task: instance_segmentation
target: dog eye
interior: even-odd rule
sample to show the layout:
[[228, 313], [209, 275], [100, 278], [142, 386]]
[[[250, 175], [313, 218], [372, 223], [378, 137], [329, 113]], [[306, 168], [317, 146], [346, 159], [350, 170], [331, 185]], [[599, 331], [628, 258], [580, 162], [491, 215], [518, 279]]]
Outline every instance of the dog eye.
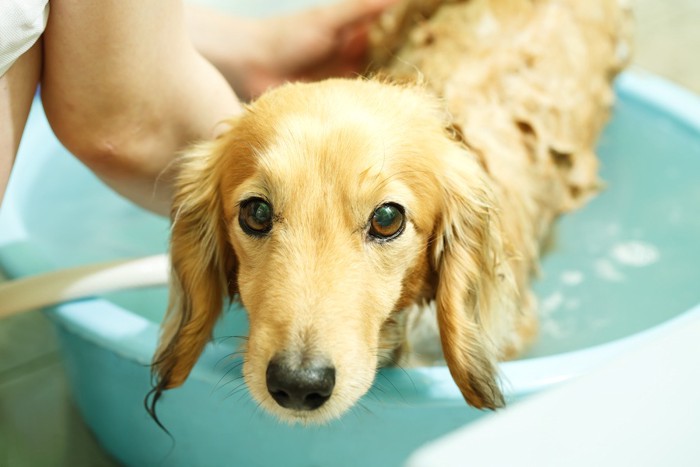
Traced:
[[405, 215], [403, 207], [394, 203], [386, 203], [376, 208], [370, 221], [369, 235], [380, 240], [390, 240], [399, 236], [403, 231], [405, 224]]
[[257, 236], [261, 236], [267, 233], [271, 230], [273, 213], [271, 205], [261, 198], [252, 198], [242, 202], [239, 214], [239, 223], [244, 232], [250, 235]]

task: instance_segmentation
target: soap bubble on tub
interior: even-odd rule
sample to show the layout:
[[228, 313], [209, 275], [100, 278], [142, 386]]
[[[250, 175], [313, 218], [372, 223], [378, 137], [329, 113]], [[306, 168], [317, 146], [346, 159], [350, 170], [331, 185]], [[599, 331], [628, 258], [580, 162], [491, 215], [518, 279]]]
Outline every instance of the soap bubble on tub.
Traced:
[[639, 241], [629, 241], [614, 245], [611, 251], [611, 256], [619, 263], [627, 266], [640, 267], [644, 267], [658, 262], [660, 255], [659, 251], [654, 245]]
[[561, 273], [560, 279], [563, 284], [569, 286], [574, 286], [578, 285], [582, 283], [584, 279], [584, 275], [581, 271], [573, 270], [568, 270]]
[[595, 271], [598, 277], [604, 280], [611, 282], [622, 282], [626, 280], [626, 276], [617, 268], [614, 263], [606, 258], [602, 258], [595, 261], [594, 266]]

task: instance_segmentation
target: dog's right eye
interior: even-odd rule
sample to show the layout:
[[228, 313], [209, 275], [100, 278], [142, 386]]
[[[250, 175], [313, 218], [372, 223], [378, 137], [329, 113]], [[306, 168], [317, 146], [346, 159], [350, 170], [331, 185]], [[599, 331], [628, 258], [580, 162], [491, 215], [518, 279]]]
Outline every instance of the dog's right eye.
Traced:
[[239, 223], [244, 232], [250, 235], [257, 236], [261, 236], [266, 234], [271, 230], [272, 226], [273, 213], [272, 206], [267, 202], [260, 198], [253, 198], [243, 201], [239, 214]]

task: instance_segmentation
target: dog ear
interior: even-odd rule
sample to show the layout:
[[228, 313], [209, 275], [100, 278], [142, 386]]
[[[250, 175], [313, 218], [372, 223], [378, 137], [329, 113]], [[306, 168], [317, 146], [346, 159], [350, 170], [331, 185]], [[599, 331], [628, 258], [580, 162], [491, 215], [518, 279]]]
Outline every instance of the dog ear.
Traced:
[[504, 406], [504, 399], [498, 384], [497, 363], [498, 351], [490, 333], [501, 307], [516, 293], [505, 257], [500, 231], [498, 213], [494, 207], [494, 195], [489, 187], [486, 172], [476, 161], [461, 149], [454, 149], [454, 154], [447, 155], [446, 168], [442, 176], [442, 209], [433, 238], [434, 245], [433, 256], [435, 270], [437, 274], [436, 301], [437, 316], [444, 356], [452, 376], [467, 402], [474, 407], [493, 409]]
[[218, 171], [221, 167], [220, 160], [225, 152], [224, 141], [218, 140], [196, 146], [183, 157], [171, 212], [172, 228], [170, 250], [172, 269], [168, 310], [162, 326], [162, 334], [152, 367], [156, 381], [153, 390], [153, 405], [163, 390], [179, 386], [184, 382], [210, 338], [215, 324], [222, 311], [225, 296], [232, 297], [236, 290], [236, 267], [234, 253], [227, 239]]

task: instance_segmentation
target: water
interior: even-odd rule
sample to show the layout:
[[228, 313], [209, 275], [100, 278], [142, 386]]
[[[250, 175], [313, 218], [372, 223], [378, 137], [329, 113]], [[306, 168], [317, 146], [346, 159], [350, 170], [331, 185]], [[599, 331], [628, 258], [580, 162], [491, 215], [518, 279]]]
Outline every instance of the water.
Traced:
[[[541, 356], [579, 349], [613, 340], [651, 327], [683, 312], [700, 301], [700, 138], [699, 134], [633, 100], [623, 100], [618, 103], [614, 117], [601, 139], [599, 152], [602, 162], [602, 177], [608, 184], [607, 189], [584, 208], [563, 218], [558, 224], [554, 249], [543, 259], [543, 275], [535, 283], [542, 319], [540, 339], [527, 356]], [[32, 244], [57, 268], [97, 261], [165, 252], [167, 247], [168, 222], [134, 207], [110, 192], [83, 167], [62, 149], [51, 135], [42, 116], [34, 115], [31, 124], [33, 134], [42, 139], [39, 154], [25, 154], [21, 157], [34, 157], [41, 165], [38, 178], [21, 207], [27, 228], [33, 235]], [[161, 288], [110, 294], [108, 299], [155, 322], [160, 322], [167, 302], [167, 290]]]
[[541, 356], [607, 342], [649, 328], [683, 312], [700, 301], [700, 148], [700, 133], [677, 124], [667, 116], [654, 114], [637, 102], [620, 100], [613, 119], [601, 138], [599, 152], [602, 163], [601, 176], [607, 183], [607, 189], [582, 210], [561, 219], [558, 226], [554, 251], [543, 259], [543, 276], [534, 286], [541, 301], [542, 337], [528, 355]]

